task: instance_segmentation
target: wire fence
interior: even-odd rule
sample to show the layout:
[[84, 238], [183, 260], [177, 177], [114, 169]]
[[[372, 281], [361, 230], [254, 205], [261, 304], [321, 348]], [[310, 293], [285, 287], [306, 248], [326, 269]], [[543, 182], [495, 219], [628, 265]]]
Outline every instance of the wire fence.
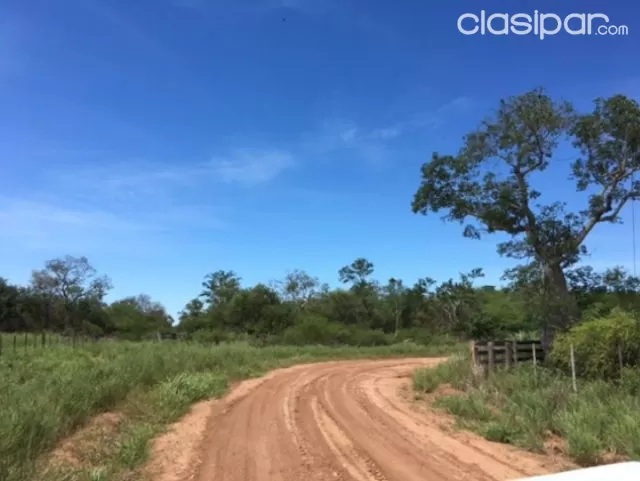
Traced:
[[81, 346], [93, 342], [97, 342], [97, 339], [86, 335], [79, 334], [63, 335], [55, 333], [43, 332], [40, 333], [28, 332], [22, 333], [0, 333], [0, 356], [5, 355], [11, 352], [16, 352], [20, 350], [37, 349], [50, 348], [58, 346]]

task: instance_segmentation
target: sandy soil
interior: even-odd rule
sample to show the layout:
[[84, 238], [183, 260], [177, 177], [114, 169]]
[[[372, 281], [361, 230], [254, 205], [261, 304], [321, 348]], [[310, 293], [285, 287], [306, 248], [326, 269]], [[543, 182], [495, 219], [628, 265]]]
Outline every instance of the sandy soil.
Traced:
[[572, 466], [561, 459], [523, 452], [512, 447], [487, 441], [473, 434], [451, 430], [441, 414], [417, 406], [408, 399], [410, 392], [406, 387], [413, 369], [438, 363], [439, 359], [403, 359], [399, 360], [336, 362], [306, 365], [275, 371], [264, 377], [240, 383], [224, 400], [200, 403], [167, 434], [156, 441], [147, 473], [155, 481], [451, 481], [457, 480], [484, 481], [510, 480], [564, 470]]

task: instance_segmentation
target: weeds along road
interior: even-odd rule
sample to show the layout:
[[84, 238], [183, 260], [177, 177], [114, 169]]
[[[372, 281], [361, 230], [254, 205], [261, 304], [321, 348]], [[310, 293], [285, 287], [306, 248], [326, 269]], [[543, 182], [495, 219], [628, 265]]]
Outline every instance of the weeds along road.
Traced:
[[[224, 399], [196, 409], [183, 421], [186, 427], [176, 426], [166, 442], [160, 439], [154, 457], [164, 460], [164, 469], [153, 478], [162, 481], [194, 480], [200, 481], [467, 481], [509, 480], [561, 470], [563, 466], [546, 457], [525, 453], [508, 446], [487, 442], [475, 436], [442, 427], [441, 415], [411, 405], [406, 389], [411, 373], [418, 367], [433, 365], [440, 359], [402, 359], [398, 360], [336, 362], [306, 365], [275, 371], [262, 378], [243, 382]], [[180, 445], [192, 443], [197, 434], [189, 432], [204, 424], [206, 428], [190, 454]]]

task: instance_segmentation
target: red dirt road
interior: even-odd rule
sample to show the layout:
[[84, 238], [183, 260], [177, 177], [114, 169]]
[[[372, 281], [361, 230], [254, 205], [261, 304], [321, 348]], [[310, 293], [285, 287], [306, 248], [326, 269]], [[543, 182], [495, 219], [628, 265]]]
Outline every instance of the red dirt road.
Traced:
[[[417, 409], [402, 391], [415, 368], [436, 364], [438, 359], [402, 359], [398, 360], [336, 362], [306, 365], [275, 371], [263, 378], [243, 382], [223, 400], [200, 407], [200, 425], [204, 424], [203, 413], [207, 419], [206, 429], [199, 440], [197, 433], [190, 437], [188, 426], [182, 434], [178, 424], [168, 436], [170, 440], [156, 446], [155, 458], [165, 456], [163, 473], [152, 478], [161, 481], [411, 481], [481, 481], [510, 480], [562, 470], [570, 466], [561, 461], [520, 451], [509, 446], [488, 442], [471, 434], [457, 432], [442, 426], [446, 417], [426, 409]], [[183, 422], [195, 430], [198, 422], [193, 418]], [[185, 444], [198, 444], [185, 449]]]

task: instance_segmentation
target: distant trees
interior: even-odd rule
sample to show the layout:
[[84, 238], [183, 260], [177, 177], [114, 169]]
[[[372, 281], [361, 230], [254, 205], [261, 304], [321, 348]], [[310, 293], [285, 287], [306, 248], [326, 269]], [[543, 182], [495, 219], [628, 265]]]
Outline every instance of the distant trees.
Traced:
[[139, 340], [150, 334], [171, 332], [173, 329], [173, 320], [167, 313], [164, 307], [159, 303], [152, 301], [150, 297], [146, 294], [142, 294], [137, 296], [124, 298], [111, 304], [107, 309], [108, 315], [116, 331], [124, 338], [132, 340]]
[[210, 306], [222, 305], [230, 301], [233, 296], [240, 291], [240, 283], [241, 279], [232, 271], [226, 271], [220, 270], [207, 275], [202, 284], [203, 290], [199, 297], [204, 299], [206, 304]]
[[101, 301], [111, 287], [111, 282], [107, 276], [97, 276], [96, 270], [90, 265], [86, 257], [67, 257], [54, 259], [46, 262], [44, 269], [32, 271], [31, 288], [35, 294], [40, 296], [46, 305], [47, 311], [47, 322], [41, 327], [48, 328], [51, 321], [52, 310], [55, 303], [62, 310], [65, 329], [77, 329], [82, 320], [75, 316], [79, 303], [83, 301]]
[[[375, 266], [370, 260], [360, 258], [338, 270], [337, 279], [347, 285], [348, 289], [321, 288], [317, 279], [303, 271], [288, 272], [283, 281], [275, 282], [272, 288], [262, 284], [244, 288], [234, 281], [230, 283], [232, 295], [209, 305], [196, 299], [188, 303], [181, 314], [178, 328], [185, 333], [203, 339], [217, 339], [244, 335], [250, 338], [267, 338], [313, 342], [380, 342], [386, 336], [388, 341], [415, 335], [431, 337], [447, 334], [463, 338], [501, 338], [521, 331], [534, 332], [543, 325], [540, 310], [544, 305], [544, 298], [540, 288], [540, 275], [523, 268], [507, 272], [505, 279], [508, 283], [504, 287], [488, 286], [479, 283], [483, 276], [482, 269], [475, 269], [440, 283], [428, 277], [420, 279], [410, 288], [399, 278], [390, 278], [383, 286], [374, 279]], [[612, 279], [604, 295], [607, 308], [613, 307], [624, 290], [635, 303], [639, 302], [638, 285], [625, 274], [620, 276], [602, 273], [598, 276], [592, 273], [586, 286], [570, 281], [570, 292], [578, 296], [587, 295], [586, 300], [576, 300], [581, 310], [596, 308], [603, 278]], [[568, 280], [581, 272], [583, 277], [586, 271], [568, 271]], [[234, 273], [223, 278], [239, 279]], [[224, 286], [225, 282], [217, 282], [215, 286]]]
[[[409, 286], [401, 278], [391, 277], [383, 285], [374, 278], [375, 266], [370, 260], [360, 258], [338, 270], [336, 279], [347, 286], [333, 290], [305, 271], [294, 270], [287, 273], [282, 281], [243, 287], [236, 272], [220, 270], [205, 276], [202, 293], [186, 304], [175, 323], [162, 305], [143, 293], [106, 303], [105, 295], [111, 284], [106, 277], [98, 275], [85, 258], [64, 257], [46, 263], [44, 269], [35, 271], [31, 284], [22, 288], [0, 278], [0, 330], [8, 332], [49, 330], [97, 335], [109, 335], [131, 340], [152, 339], [158, 335], [178, 332], [190, 338], [208, 342], [242, 339], [263, 343], [268, 342], [316, 343], [369, 345], [412, 339], [426, 341], [445, 334], [461, 338], [488, 339], [506, 337], [522, 331], [533, 333], [543, 326], [548, 307], [542, 273], [536, 265], [520, 266], [505, 272], [504, 286], [488, 286], [481, 283], [483, 272], [477, 268], [441, 283], [425, 276]], [[599, 272], [587, 266], [566, 269], [568, 289], [583, 317], [590, 318], [607, 315], [615, 306], [635, 311], [640, 310], [640, 280], [618, 267]]]

